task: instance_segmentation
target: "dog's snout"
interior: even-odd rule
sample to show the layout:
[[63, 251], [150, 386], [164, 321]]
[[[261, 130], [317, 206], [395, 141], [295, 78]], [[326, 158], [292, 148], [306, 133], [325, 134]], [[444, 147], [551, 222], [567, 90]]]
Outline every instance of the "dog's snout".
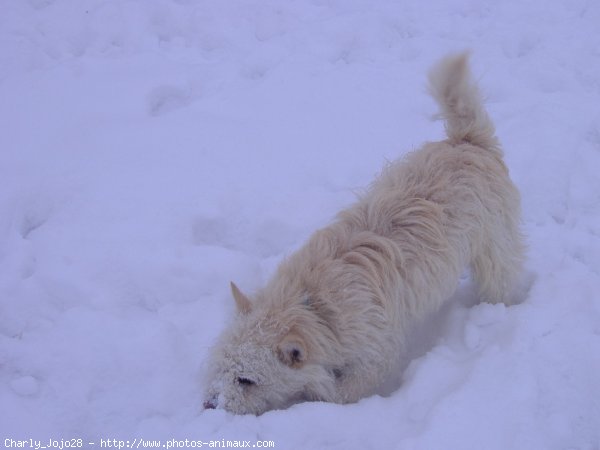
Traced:
[[204, 409], [216, 409], [216, 403], [210, 400], [205, 400], [203, 404]]

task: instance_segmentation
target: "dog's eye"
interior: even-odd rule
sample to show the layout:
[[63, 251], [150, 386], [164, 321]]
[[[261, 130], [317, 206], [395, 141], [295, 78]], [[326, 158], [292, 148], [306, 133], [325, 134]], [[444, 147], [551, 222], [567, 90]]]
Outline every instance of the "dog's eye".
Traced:
[[240, 385], [247, 386], [251, 386], [256, 384], [253, 380], [243, 377], [239, 377], [238, 376], [237, 381]]

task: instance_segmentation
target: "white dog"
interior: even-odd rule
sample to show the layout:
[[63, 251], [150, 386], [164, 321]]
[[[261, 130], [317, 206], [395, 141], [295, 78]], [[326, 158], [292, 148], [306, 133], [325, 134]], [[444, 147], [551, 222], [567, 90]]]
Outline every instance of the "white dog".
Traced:
[[448, 138], [441, 142], [427, 143], [419, 150], [388, 166], [358, 202], [338, 215], [336, 221], [315, 233], [303, 247], [283, 262], [270, 282], [251, 301], [232, 282], [232, 291], [238, 310], [236, 321], [227, 329], [214, 349], [210, 363], [211, 380], [206, 393], [205, 408], [221, 408], [237, 414], [260, 414], [268, 410], [284, 408], [298, 401], [315, 400], [342, 403], [353, 402], [374, 392], [401, 357], [408, 323], [439, 307], [456, 289], [460, 273], [469, 264], [483, 301], [510, 303], [514, 286], [522, 265], [524, 246], [520, 230], [520, 195], [510, 179], [493, 125], [483, 106], [478, 89], [470, 77], [467, 53], [445, 58], [430, 73], [430, 92], [440, 106]]

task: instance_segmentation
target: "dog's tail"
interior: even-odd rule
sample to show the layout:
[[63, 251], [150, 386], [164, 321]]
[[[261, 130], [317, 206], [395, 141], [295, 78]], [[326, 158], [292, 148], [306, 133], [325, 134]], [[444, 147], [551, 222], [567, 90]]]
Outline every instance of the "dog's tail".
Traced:
[[441, 107], [440, 118], [444, 119], [447, 136], [452, 143], [467, 142], [484, 148], [501, 152], [495, 133], [495, 129], [484, 107], [479, 89], [471, 77], [468, 61], [469, 53], [465, 52], [460, 54], [448, 56], [434, 66], [429, 75], [429, 92]]

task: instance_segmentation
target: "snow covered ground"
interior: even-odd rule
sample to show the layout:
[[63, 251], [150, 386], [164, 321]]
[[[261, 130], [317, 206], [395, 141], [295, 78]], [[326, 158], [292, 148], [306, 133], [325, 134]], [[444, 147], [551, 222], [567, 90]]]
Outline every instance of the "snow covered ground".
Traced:
[[[600, 449], [600, 2], [593, 0], [439, 0], [423, 1], [311, 0], [285, 1], [115, 0], [0, 0], [0, 436], [2, 445], [14, 447], [10, 439], [81, 439], [85, 448], [101, 447], [99, 439], [161, 439], [274, 441], [277, 448], [528, 449]], [[388, 393], [350, 405], [307, 403], [255, 417], [202, 410], [202, 367], [209, 348], [234, 312], [227, 285], [232, 279], [250, 293], [267, 279], [277, 264], [367, 185], [385, 161], [444, 135], [441, 124], [428, 120], [437, 111], [424, 89], [427, 69], [444, 53], [472, 48], [473, 65], [505, 149], [507, 163], [523, 197], [524, 227], [530, 245], [527, 266], [530, 285], [523, 303], [509, 308], [477, 303], [467, 278], [448, 306], [415, 331], [412, 362]]]

